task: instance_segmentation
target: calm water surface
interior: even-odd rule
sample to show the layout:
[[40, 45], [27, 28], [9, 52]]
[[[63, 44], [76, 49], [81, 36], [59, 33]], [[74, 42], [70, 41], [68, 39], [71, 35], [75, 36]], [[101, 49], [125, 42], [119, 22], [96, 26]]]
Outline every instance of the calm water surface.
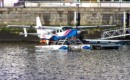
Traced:
[[124, 46], [118, 50], [95, 50], [79, 52], [65, 52], [51, 51], [47, 51], [43, 49], [36, 49], [34, 46], [38, 44], [24, 43], [2, 43], [1, 41], [0, 46], [0, 80], [130, 80], [130, 46]]

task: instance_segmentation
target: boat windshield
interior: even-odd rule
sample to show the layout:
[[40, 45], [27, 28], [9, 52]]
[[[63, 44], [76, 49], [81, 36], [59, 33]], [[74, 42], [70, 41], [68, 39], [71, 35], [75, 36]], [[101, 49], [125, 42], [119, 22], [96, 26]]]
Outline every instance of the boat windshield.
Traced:
[[64, 31], [70, 29], [74, 29], [71, 27], [63, 27], [62, 30]]

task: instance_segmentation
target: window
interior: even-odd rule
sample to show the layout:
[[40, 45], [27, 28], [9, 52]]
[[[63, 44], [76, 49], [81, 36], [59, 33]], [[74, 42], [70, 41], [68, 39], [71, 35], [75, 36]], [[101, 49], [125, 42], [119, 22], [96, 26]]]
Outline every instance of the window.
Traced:
[[61, 28], [60, 31], [61, 32], [62, 32]]
[[63, 27], [62, 30], [64, 31], [70, 29], [74, 29], [71, 27]]

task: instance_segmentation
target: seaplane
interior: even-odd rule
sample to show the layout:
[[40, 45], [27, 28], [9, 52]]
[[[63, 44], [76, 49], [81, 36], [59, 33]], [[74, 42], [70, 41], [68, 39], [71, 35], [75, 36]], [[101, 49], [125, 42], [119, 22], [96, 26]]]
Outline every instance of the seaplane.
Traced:
[[[62, 26], [58, 27], [54, 26], [53, 27], [49, 26], [42, 26], [42, 24], [40, 18], [41, 17], [36, 17], [36, 26], [32, 26], [18, 25], [9, 25], [6, 27], [16, 27], [23, 28], [24, 32], [25, 33], [20, 33], [20, 35], [25, 35], [23, 36], [27, 37], [27, 35], [36, 35], [40, 38], [40, 42], [43, 43], [49, 44], [51, 41], [58, 41], [58, 40], [67, 38], [78, 37], [80, 35], [81, 31], [77, 29], [75, 29], [69, 26]], [[27, 28], [31, 28], [32, 27], [36, 29], [36, 33], [29, 33], [27, 32]]]

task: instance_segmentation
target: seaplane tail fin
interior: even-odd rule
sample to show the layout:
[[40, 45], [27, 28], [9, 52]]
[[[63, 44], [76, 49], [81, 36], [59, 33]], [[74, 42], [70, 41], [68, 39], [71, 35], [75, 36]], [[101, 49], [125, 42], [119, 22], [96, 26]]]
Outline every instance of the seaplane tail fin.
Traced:
[[42, 27], [42, 23], [41, 22], [40, 17], [36, 17], [36, 28]]

